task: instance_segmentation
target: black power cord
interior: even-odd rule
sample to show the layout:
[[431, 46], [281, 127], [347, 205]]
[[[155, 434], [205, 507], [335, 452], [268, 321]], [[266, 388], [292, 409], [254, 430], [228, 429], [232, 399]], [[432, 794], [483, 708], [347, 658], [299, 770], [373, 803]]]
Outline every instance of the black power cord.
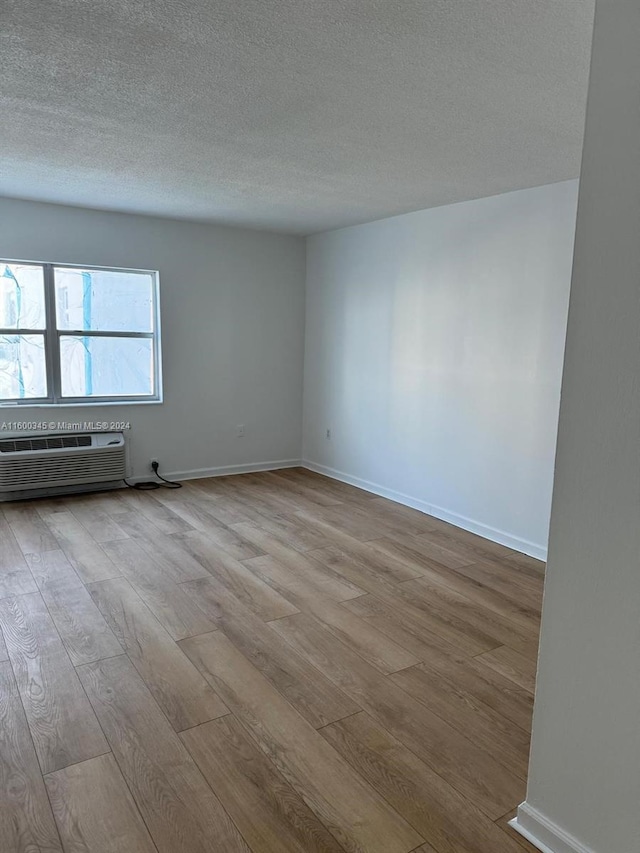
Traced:
[[127, 482], [126, 478], [123, 478], [125, 485], [133, 489], [145, 491], [146, 490], [153, 490], [161, 488], [177, 489], [182, 487], [182, 483], [167, 480], [159, 474], [159, 463], [156, 461], [152, 461], [151, 466], [156, 476], [160, 482], [151, 480], [149, 481], [143, 481], [136, 483], [131, 483]]

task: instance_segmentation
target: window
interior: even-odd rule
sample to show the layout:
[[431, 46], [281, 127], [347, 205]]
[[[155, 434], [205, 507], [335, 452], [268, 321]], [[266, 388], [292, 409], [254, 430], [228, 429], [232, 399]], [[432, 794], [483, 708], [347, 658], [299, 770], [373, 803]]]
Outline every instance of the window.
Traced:
[[102, 402], [157, 401], [161, 399], [160, 375], [157, 274], [150, 271], [123, 270], [0, 261], [0, 403], [29, 405]]

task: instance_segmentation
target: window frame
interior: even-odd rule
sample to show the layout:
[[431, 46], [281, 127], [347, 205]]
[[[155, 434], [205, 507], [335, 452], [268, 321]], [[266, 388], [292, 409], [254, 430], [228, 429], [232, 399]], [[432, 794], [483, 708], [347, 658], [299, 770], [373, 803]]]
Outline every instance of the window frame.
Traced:
[[[18, 398], [0, 398], [0, 408], [7, 407], [54, 406], [58, 407], [158, 403], [163, 403], [162, 382], [161, 336], [159, 289], [159, 272], [154, 270], [9, 259], [1, 258], [0, 264], [22, 264], [41, 267], [43, 271], [45, 329], [29, 329], [0, 327], [0, 335], [40, 335], [44, 337], [45, 369], [48, 395], [44, 397]], [[152, 331], [146, 332], [70, 329], [58, 329], [57, 321], [54, 269], [75, 269], [89, 272], [94, 271], [122, 273], [137, 273], [149, 275], [152, 281], [151, 295], [152, 299]], [[66, 397], [62, 395], [62, 376], [60, 366], [60, 342], [63, 337], [98, 337], [137, 339], [147, 339], [152, 341], [153, 380], [153, 393], [142, 395], [122, 395]]]

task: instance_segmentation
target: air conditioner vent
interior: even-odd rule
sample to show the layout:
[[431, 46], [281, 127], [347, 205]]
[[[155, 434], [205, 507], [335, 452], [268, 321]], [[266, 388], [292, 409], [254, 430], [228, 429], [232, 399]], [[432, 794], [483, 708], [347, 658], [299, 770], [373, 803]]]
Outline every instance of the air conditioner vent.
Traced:
[[0, 453], [10, 453], [53, 449], [83, 447], [89, 447], [93, 444], [91, 435], [66, 435], [64, 436], [48, 436], [11, 440], [6, 439], [0, 441]]

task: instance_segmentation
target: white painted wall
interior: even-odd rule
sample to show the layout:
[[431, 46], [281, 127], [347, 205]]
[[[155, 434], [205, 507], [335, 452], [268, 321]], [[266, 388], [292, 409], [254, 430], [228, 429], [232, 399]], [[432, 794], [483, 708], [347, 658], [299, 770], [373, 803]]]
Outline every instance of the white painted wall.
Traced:
[[[133, 475], [147, 475], [149, 458], [157, 457], [165, 474], [300, 459], [301, 432], [305, 254], [303, 239], [255, 231], [4, 199], [0, 199], [0, 258], [59, 262], [159, 270], [164, 372], [164, 404], [119, 406], [0, 408], [0, 420], [131, 420], [132, 428], [129, 434]], [[245, 438], [236, 438], [236, 425], [245, 424]]]
[[307, 291], [303, 458], [319, 468], [417, 506], [494, 539], [539, 556], [546, 550], [577, 196], [577, 180], [419, 212], [314, 236], [307, 241]]
[[637, 0], [597, 0], [596, 17], [562, 395], [550, 540], [527, 802], [518, 812], [518, 825], [555, 853], [637, 853], [640, 849], [640, 163], [640, 5]]

